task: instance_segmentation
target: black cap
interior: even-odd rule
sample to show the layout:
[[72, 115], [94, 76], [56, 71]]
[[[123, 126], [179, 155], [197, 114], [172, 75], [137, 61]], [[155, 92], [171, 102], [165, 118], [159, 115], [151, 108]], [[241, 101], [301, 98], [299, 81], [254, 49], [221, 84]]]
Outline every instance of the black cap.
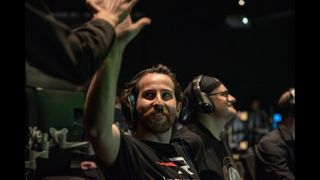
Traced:
[[[215, 89], [219, 87], [222, 83], [220, 80], [214, 77], [207, 76], [203, 76], [200, 83], [200, 88], [202, 92], [209, 93], [213, 91]], [[192, 97], [194, 96], [192, 92], [192, 80], [188, 85], [184, 92], [184, 95], [188, 98], [189, 102], [188, 104], [191, 105], [195, 103], [193, 102], [192, 102], [194, 98]]]

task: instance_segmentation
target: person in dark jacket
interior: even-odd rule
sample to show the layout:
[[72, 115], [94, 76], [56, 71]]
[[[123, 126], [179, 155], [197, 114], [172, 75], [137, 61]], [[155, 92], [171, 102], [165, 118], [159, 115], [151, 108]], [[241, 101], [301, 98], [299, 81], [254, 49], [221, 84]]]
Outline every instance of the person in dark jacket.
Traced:
[[67, 81], [77, 85], [81, 85], [89, 79], [103, 62], [107, 56], [114, 41], [115, 37], [115, 27], [127, 17], [131, 10], [138, 0], [122, 1], [124, 0], [87, 0], [86, 2], [93, 15], [92, 19], [80, 27], [72, 29], [62, 22], [55, 18], [43, 0], [25, 0], [25, 49], [25, 60], [32, 66], [37, 68], [50, 75]]
[[282, 124], [278, 126], [278, 128], [268, 133], [260, 140], [259, 144], [255, 147], [256, 161], [256, 171], [255, 175], [257, 180], [283, 179], [290, 180], [295, 180], [295, 109], [295, 92], [294, 88], [284, 92], [279, 99], [277, 106], [278, 110], [282, 117]]

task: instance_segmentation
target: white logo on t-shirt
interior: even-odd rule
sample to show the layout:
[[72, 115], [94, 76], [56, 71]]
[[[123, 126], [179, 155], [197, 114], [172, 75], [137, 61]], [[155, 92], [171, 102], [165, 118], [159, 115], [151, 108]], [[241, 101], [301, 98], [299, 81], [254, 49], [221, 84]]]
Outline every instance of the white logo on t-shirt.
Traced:
[[[175, 157], [173, 158], [169, 158], [170, 161], [175, 162], [175, 164], [176, 164], [181, 168], [186, 171], [189, 175], [193, 175], [194, 173], [189, 170], [190, 167], [187, 163], [183, 157]], [[179, 169], [178, 174], [183, 174]]]

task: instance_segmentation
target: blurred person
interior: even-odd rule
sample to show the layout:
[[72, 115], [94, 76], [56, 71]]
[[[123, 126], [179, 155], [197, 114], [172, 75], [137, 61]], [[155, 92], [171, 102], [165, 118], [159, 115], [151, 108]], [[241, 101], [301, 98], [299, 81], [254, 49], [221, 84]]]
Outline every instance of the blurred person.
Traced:
[[[241, 142], [244, 142], [245, 140], [246, 134], [245, 127], [246, 125], [244, 121], [240, 119], [241, 118], [237, 115], [232, 120], [231, 126], [229, 127], [230, 133], [230, 142], [229, 140], [230, 147], [236, 151], [239, 151], [243, 149], [240, 146]], [[240, 113], [236, 113], [238, 114]]]
[[[29, 119], [33, 116], [29, 111], [35, 109], [34, 101], [34, 89], [38, 87], [52, 89], [62, 90], [83, 91], [86, 87], [87, 82], [106, 58], [114, 41], [115, 35], [115, 29], [119, 23], [123, 21], [131, 11], [137, 0], [124, 1], [122, 0], [86, 0], [86, 4], [93, 14], [92, 19], [78, 28], [72, 29], [65, 24], [56, 19], [47, 6], [44, 0], [25, 0], [25, 61], [26, 83], [26, 119], [27, 125], [37, 125], [38, 123], [36, 118]], [[28, 134], [28, 127], [26, 127], [26, 134]]]
[[138, 0], [130, 0], [126, 1], [120, 0], [86, 0], [86, 4], [93, 14], [92, 19], [84, 24], [80, 27], [72, 29], [65, 24], [56, 19], [43, 0], [25, 0], [25, 49], [25, 59], [29, 65], [34, 67], [50, 75], [67, 81], [76, 85], [81, 85], [87, 81], [95, 72], [105, 59], [114, 41], [115, 35], [115, 29], [118, 24], [124, 20]]
[[265, 110], [261, 109], [260, 105], [261, 105], [259, 100], [257, 99], [253, 99], [251, 102], [250, 106], [250, 110], [248, 112], [248, 119], [247, 123], [248, 127], [248, 135], [247, 133], [248, 139], [249, 147], [253, 147], [254, 145], [258, 143], [262, 136], [269, 132], [270, 127], [268, 119], [268, 116]]
[[260, 140], [259, 144], [255, 147], [256, 159], [256, 180], [273, 179], [288, 179], [292, 180], [295, 179], [295, 89], [293, 88], [286, 91], [280, 96], [277, 105], [278, 110], [282, 117], [282, 124], [278, 126], [278, 128], [268, 133]]
[[37, 111], [35, 96], [35, 88], [39, 87], [43, 87], [51, 89], [83, 91], [84, 87], [84, 83], [89, 80], [96, 70], [104, 61], [114, 41], [116, 27], [130, 12], [137, 0], [124, 1], [122, 0], [87, 0], [86, 2], [93, 15], [92, 19], [80, 27], [72, 29], [65, 24], [56, 19], [47, 6], [44, 0], [25, 0], [25, 47], [26, 85], [25, 89], [26, 95], [26, 116], [25, 141], [28, 142], [29, 126], [39, 125], [38, 118], [31, 113]]

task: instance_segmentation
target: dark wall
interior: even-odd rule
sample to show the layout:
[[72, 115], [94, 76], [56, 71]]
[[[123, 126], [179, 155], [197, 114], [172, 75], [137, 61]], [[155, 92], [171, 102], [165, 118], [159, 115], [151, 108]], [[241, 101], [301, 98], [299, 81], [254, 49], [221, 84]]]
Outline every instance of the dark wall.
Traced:
[[[290, 6], [276, 9], [262, 9], [248, 10], [241, 12], [237, 9], [228, 12], [222, 11], [230, 7], [225, 4], [220, 4], [220, 6], [213, 7], [206, 1], [199, 1], [199, 4], [184, 3], [183, 8], [179, 7], [181, 1], [176, 2], [171, 6], [165, 6], [163, 2], [155, 5], [151, 3], [140, 9], [145, 15], [151, 17], [153, 21], [151, 26], [145, 28], [136, 40], [128, 47], [124, 61], [121, 75], [120, 82], [127, 80], [136, 72], [146, 67], [159, 63], [163, 63], [171, 67], [176, 73], [183, 87], [195, 76], [199, 74], [206, 74], [215, 76], [221, 79], [230, 90], [233, 95], [238, 99], [239, 108], [244, 108], [252, 98], [256, 98], [260, 99], [264, 105], [268, 106], [274, 104], [281, 92], [287, 88], [294, 85], [294, 13]], [[231, 14], [247, 14], [251, 23], [250, 27], [246, 28], [232, 28], [225, 23], [225, 17]]]
[[[175, 0], [140, 0], [133, 12], [134, 19], [144, 16], [152, 17], [152, 25], [145, 28], [135, 40], [127, 47], [119, 81], [119, 85], [128, 80], [139, 71], [158, 63], [166, 64], [174, 70], [183, 87], [195, 76], [199, 74], [213, 75], [221, 79], [238, 101], [238, 108], [244, 108], [252, 98], [259, 98], [266, 107], [273, 104], [284, 89], [295, 85], [294, 84], [294, 0], [274, 0], [248, 1], [245, 7], [239, 7], [236, 1], [217, 1], [201, 0], [197, 1]], [[55, 12], [71, 11], [83, 13], [87, 13], [82, 1], [57, 1], [47, 0]], [[230, 15], [245, 15], [249, 18], [251, 25], [246, 28], [232, 28], [225, 23], [225, 18]], [[80, 16], [76, 19], [74, 15], [73, 19], [69, 17], [64, 18], [69, 24], [76, 25], [86, 20], [85, 16]]]

